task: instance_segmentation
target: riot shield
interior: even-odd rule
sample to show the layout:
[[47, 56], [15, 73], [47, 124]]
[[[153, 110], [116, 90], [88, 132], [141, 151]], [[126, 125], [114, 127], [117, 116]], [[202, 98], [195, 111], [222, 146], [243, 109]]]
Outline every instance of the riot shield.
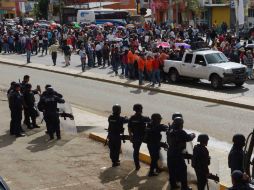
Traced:
[[38, 104], [40, 99], [40, 95], [38, 94], [36, 94], [34, 95], [35, 99], [35, 108], [39, 114], [39, 116], [37, 118], [37, 123], [40, 125], [43, 121], [43, 113], [38, 110]]
[[[75, 120], [73, 118], [73, 120], [68, 117], [60, 117], [60, 125], [62, 130], [66, 133], [72, 134], [73, 135], [77, 135], [77, 129], [75, 124]], [[58, 104], [59, 114], [64, 113], [68, 114], [73, 115], [72, 108], [70, 104], [71, 103], [66, 102], [63, 104]]]

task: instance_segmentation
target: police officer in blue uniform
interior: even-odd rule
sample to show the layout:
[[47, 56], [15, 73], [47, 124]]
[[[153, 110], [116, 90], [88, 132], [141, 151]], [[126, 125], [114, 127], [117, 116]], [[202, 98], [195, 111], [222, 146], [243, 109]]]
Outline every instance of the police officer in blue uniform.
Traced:
[[110, 151], [110, 157], [112, 161], [112, 167], [115, 167], [120, 165], [119, 154], [120, 154], [121, 144], [121, 135], [125, 134], [124, 133], [124, 129], [123, 125], [126, 123], [128, 123], [128, 119], [129, 118], [120, 116], [121, 112], [121, 106], [117, 104], [112, 107], [112, 116], [111, 114], [108, 118], [109, 127], [108, 125], [108, 143]]
[[187, 134], [183, 129], [183, 124], [184, 122], [182, 117], [175, 117], [170, 131], [167, 132], [167, 141], [169, 146], [167, 154], [167, 160], [170, 178], [169, 179], [171, 187], [171, 189], [175, 189], [178, 188], [177, 183], [175, 182], [180, 181], [181, 183], [181, 190], [189, 190], [192, 188], [188, 187], [187, 180], [187, 167], [184, 158], [183, 152], [186, 148], [186, 142], [192, 141], [195, 137], [195, 134]]
[[50, 141], [54, 139], [54, 134], [55, 132], [58, 140], [61, 139], [60, 128], [60, 122], [58, 110], [57, 105], [59, 103], [65, 103], [65, 100], [61, 98], [60, 98], [54, 94], [54, 91], [52, 87], [48, 87], [50, 88], [47, 88], [47, 92], [46, 95], [42, 96], [38, 104], [38, 109], [44, 113], [44, 117], [46, 124], [48, 128], [48, 133], [50, 137]]
[[204, 190], [207, 183], [207, 178], [209, 174], [209, 170], [208, 166], [210, 165], [210, 158], [208, 149], [206, 147], [208, 143], [209, 138], [208, 135], [204, 134], [200, 134], [198, 137], [197, 141], [201, 143], [196, 145], [195, 146], [193, 150], [192, 165], [192, 166], [195, 170], [195, 171], [197, 178], [197, 182], [198, 190]]
[[159, 175], [158, 174], [159, 170], [158, 163], [160, 151], [161, 138], [162, 138], [161, 132], [165, 132], [168, 130], [168, 126], [161, 124], [161, 122], [162, 118], [160, 114], [156, 113], [153, 113], [151, 117], [151, 121], [148, 125], [146, 130], [146, 134], [145, 141], [146, 141], [149, 152], [151, 159], [150, 170], [148, 176], [150, 177]]
[[20, 84], [16, 83], [17, 84], [13, 84], [13, 88], [14, 90], [10, 93], [9, 98], [9, 105], [11, 112], [11, 120], [12, 124], [11, 127], [12, 127], [11, 131], [10, 131], [12, 135], [16, 135], [16, 137], [21, 137], [26, 136], [22, 133], [21, 122], [22, 118], [23, 102], [23, 98], [21, 93], [20, 92], [20, 88], [21, 90]]
[[[40, 128], [36, 123], [36, 117], [38, 117], [38, 113], [35, 107], [35, 101], [34, 92], [32, 90], [32, 85], [28, 83], [26, 84], [25, 85], [25, 89], [23, 94], [24, 100], [24, 107], [25, 121], [26, 124], [28, 129], [39, 128]], [[30, 119], [31, 117], [32, 123], [31, 125]]]
[[233, 137], [232, 142], [233, 140], [233, 146], [230, 151], [228, 158], [228, 165], [231, 170], [231, 173], [236, 170], [240, 170], [240, 171], [244, 172], [243, 164], [244, 162], [244, 153], [243, 148], [245, 145], [245, 136], [241, 134], [235, 134]]
[[136, 169], [137, 170], [141, 169], [140, 168], [139, 157], [139, 151], [144, 138], [146, 126], [150, 121], [150, 118], [142, 115], [143, 106], [140, 104], [135, 104], [133, 107], [133, 111], [135, 111], [135, 114], [129, 118], [128, 128], [131, 139], [131, 141], [133, 144], [133, 149], [134, 149], [133, 153], [133, 157]]

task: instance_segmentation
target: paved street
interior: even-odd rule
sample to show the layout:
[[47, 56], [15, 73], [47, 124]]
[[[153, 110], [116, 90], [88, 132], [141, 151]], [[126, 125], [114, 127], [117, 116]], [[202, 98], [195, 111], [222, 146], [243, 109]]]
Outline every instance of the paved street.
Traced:
[[253, 111], [216, 104], [169, 95], [157, 93], [153, 91], [146, 91], [138, 89], [124, 87], [122, 86], [99, 82], [52, 73], [19, 67], [1, 65], [0, 76], [1, 76], [0, 87], [7, 89], [10, 82], [14, 80], [22, 79], [23, 75], [28, 74], [31, 76], [31, 81], [33, 85], [39, 84], [43, 87], [44, 85], [49, 83], [53, 85], [57, 91], [63, 93], [64, 97], [73, 104], [80, 106], [98, 114], [106, 116], [111, 112], [111, 108], [113, 104], [118, 103], [122, 105], [122, 111], [124, 115], [132, 115], [132, 105], [138, 102], [144, 104], [144, 115], [150, 115], [155, 112], [161, 113], [164, 119], [163, 122], [166, 123], [170, 122], [171, 114], [176, 111], [179, 111], [183, 113], [185, 120], [185, 127], [189, 129], [207, 133], [212, 136], [220, 140], [230, 142], [233, 134], [240, 132], [246, 135], [251, 132], [254, 120], [253, 115]]
[[[247, 81], [243, 87], [242, 88], [238, 88], [233, 85], [225, 85], [224, 89], [220, 90], [219, 92], [237, 96], [253, 97], [254, 95], [254, 81]], [[200, 83], [195, 83], [188, 81], [181, 82], [178, 86], [187, 87], [191, 87], [193, 91], [200, 90], [213, 91], [210, 86], [210, 82], [204, 80]], [[50, 55], [45, 55], [43, 56], [42, 57], [40, 53], [38, 55], [34, 55], [31, 59], [32, 63], [36, 63], [46, 65], [48, 66], [53, 65]], [[113, 69], [108, 67], [104, 68], [100, 67], [92, 68], [91, 69], [87, 67], [90, 73], [91, 72], [101, 74], [111, 75], [115, 76], [112, 70]], [[74, 54], [71, 57], [71, 64], [68, 68], [81, 71], [80, 59], [78, 55]], [[11, 60], [16, 60], [23, 61], [23, 63], [26, 63], [26, 56], [25, 54], [21, 55], [13, 54], [8, 55], [2, 54], [0, 57], [7, 58]], [[64, 58], [61, 52], [58, 53], [57, 66], [55, 67], [65, 67]], [[121, 69], [119, 66], [119, 74], [121, 74]]]

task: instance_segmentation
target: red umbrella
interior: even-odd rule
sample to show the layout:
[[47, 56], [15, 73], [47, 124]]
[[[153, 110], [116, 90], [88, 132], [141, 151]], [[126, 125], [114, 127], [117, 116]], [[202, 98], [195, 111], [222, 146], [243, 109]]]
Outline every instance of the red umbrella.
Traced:
[[104, 26], [109, 26], [110, 27], [114, 25], [114, 24], [110, 22], [106, 22], [105, 24], [104, 22]]
[[164, 48], [170, 48], [170, 44], [167, 42], [161, 42], [157, 43], [157, 48], [161, 47]]

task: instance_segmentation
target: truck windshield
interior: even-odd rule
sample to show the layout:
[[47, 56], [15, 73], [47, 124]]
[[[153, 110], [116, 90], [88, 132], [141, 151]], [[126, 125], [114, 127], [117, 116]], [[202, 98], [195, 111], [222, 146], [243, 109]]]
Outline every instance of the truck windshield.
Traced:
[[211, 53], [213, 54], [209, 54], [205, 55], [205, 57], [207, 61], [208, 64], [212, 64], [223, 63], [228, 62], [228, 60], [226, 56], [222, 53]]

